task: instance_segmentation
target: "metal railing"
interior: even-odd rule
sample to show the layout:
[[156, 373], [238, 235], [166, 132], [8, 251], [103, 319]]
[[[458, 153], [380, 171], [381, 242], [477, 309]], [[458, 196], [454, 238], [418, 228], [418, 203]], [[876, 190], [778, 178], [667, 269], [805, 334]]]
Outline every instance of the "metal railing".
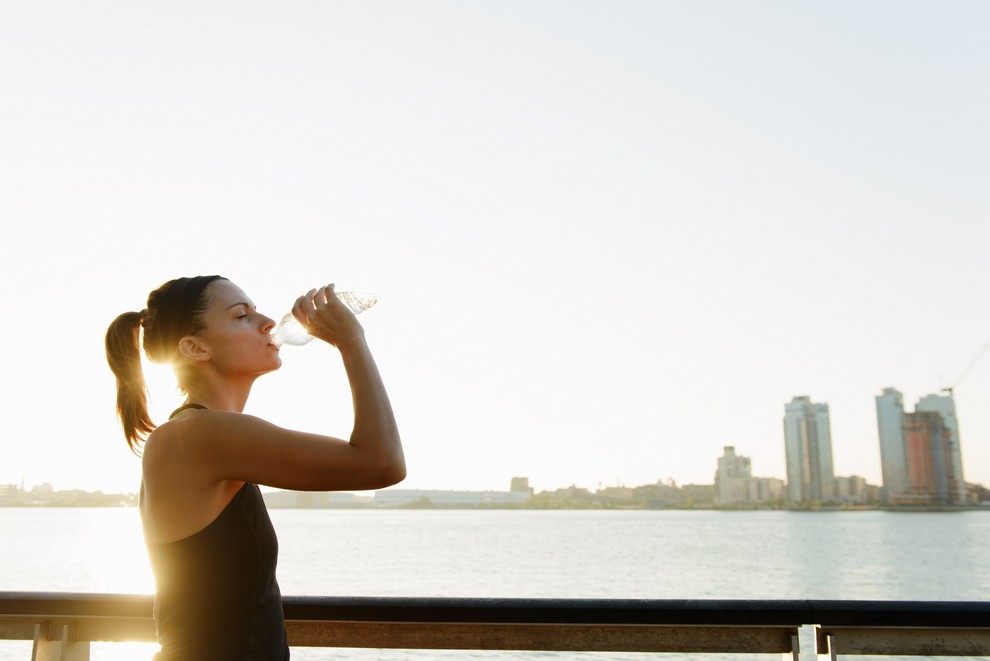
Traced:
[[[290, 646], [458, 650], [515, 650], [683, 653], [781, 653], [797, 659], [814, 658], [816, 654], [855, 655], [990, 656], [990, 602], [940, 602], [777, 600], [639, 600], [321, 597], [284, 597], [286, 625]], [[92, 641], [155, 641], [152, 596], [28, 592], [0, 592], [0, 639], [33, 641], [32, 661], [88, 661]], [[813, 629], [812, 649], [800, 650], [800, 631]]]

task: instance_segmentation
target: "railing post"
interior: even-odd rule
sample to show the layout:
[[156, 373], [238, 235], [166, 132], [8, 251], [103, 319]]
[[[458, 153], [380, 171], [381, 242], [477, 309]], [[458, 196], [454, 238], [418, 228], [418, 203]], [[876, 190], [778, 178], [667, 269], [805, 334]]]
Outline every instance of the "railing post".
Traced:
[[799, 632], [796, 631], [790, 635], [791, 645], [791, 651], [782, 654], [782, 661], [799, 661], [800, 645], [800, 639]]
[[834, 636], [830, 634], [826, 636], [826, 643], [828, 647], [830, 657], [830, 661], [837, 661], [837, 656], [835, 643]]
[[73, 623], [62, 625], [61, 650], [59, 661], [90, 661], [90, 645], [88, 641], [80, 641], [76, 640], [76, 635], [77, 625]]
[[62, 624], [59, 631], [60, 635], [58, 640], [52, 639], [52, 629], [54, 625], [50, 622], [35, 624], [35, 629], [31, 661], [90, 661], [90, 645], [88, 641], [76, 641], [76, 625], [72, 623]]
[[35, 624], [31, 661], [57, 661], [57, 648], [61, 645], [50, 639], [50, 634], [51, 624], [47, 622]]
[[816, 625], [801, 625], [796, 632], [791, 635], [792, 649], [791, 653], [785, 653], [782, 657], [784, 661], [817, 661], [818, 656], [816, 634]]

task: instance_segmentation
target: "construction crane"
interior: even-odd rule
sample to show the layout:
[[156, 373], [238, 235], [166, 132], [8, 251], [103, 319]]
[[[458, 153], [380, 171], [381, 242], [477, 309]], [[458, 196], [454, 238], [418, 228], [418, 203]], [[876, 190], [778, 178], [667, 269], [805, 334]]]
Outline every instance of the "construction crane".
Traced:
[[946, 392], [952, 397], [954, 389], [963, 379], [967, 374], [977, 363], [983, 355], [990, 347], [990, 341], [988, 341], [978, 353], [975, 357], [962, 371], [952, 384], [953, 385], [941, 388], [941, 391]]

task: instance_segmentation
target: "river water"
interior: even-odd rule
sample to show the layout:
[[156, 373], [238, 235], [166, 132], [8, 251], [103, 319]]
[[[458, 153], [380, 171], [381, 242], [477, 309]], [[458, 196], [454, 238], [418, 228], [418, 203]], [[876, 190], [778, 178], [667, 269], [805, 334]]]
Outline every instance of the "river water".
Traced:
[[[983, 600], [990, 594], [990, 511], [930, 512], [816, 512], [431, 510], [274, 510], [270, 512], [280, 540], [279, 581], [284, 595], [305, 595], [590, 598]], [[3, 532], [0, 590], [130, 593], [154, 592], [136, 509], [56, 509], [0, 508], [0, 528]], [[670, 659], [682, 656], [293, 649], [293, 659], [565, 659]], [[148, 661], [155, 646], [98, 644], [93, 647], [92, 661]], [[0, 661], [24, 661], [30, 658], [30, 643], [0, 640]]]

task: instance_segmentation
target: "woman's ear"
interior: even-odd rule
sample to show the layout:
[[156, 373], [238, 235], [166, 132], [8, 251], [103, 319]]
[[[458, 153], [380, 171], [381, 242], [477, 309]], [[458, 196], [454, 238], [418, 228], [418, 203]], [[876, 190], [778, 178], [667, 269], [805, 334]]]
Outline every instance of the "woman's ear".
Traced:
[[180, 339], [178, 346], [179, 354], [193, 361], [202, 362], [207, 362], [210, 358], [210, 354], [208, 346], [199, 338], [195, 336], [185, 336]]

